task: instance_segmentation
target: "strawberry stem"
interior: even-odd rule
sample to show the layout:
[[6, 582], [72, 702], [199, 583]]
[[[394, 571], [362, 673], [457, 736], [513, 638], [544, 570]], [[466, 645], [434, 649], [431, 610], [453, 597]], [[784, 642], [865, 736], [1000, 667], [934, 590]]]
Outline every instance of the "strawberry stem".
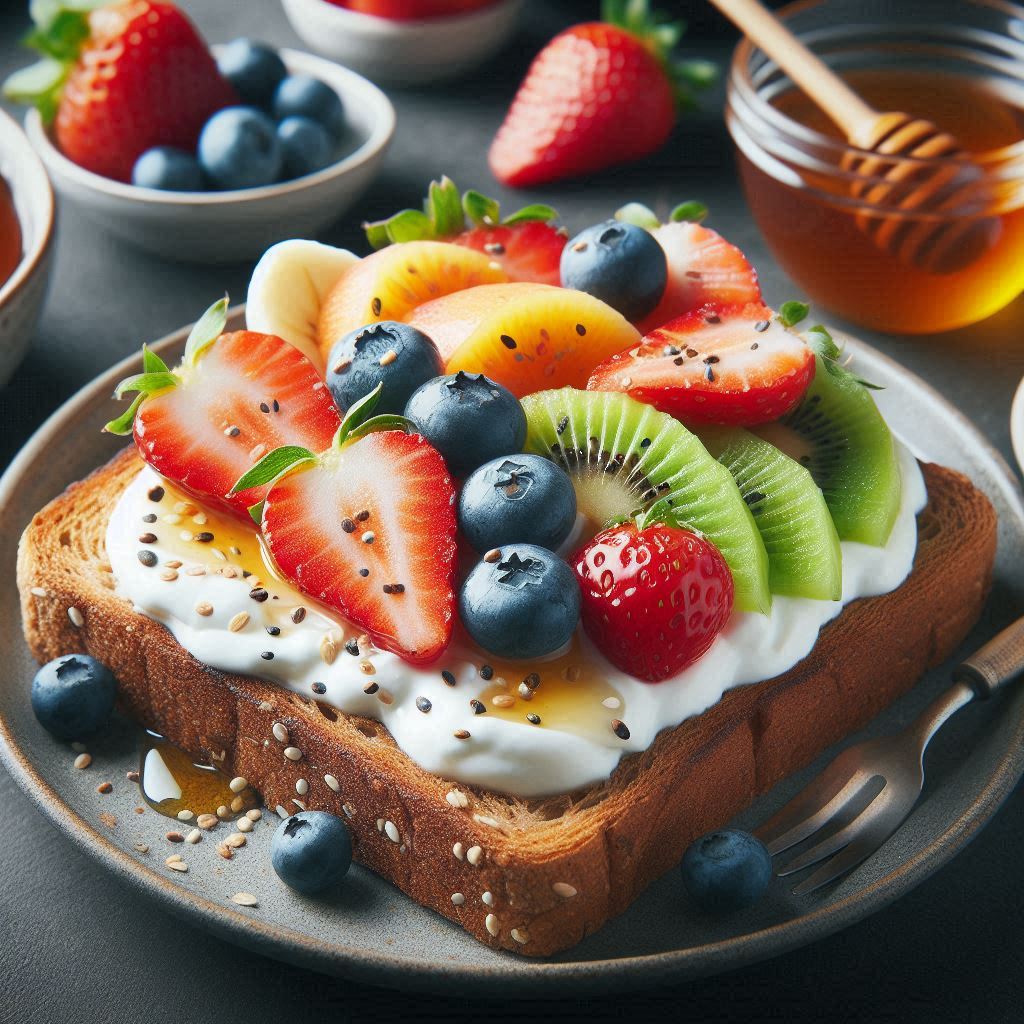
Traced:
[[189, 366], [194, 366], [202, 353], [220, 337], [226, 325], [229, 298], [226, 293], [224, 296], [208, 308], [194, 325], [186, 343], [183, 362]]

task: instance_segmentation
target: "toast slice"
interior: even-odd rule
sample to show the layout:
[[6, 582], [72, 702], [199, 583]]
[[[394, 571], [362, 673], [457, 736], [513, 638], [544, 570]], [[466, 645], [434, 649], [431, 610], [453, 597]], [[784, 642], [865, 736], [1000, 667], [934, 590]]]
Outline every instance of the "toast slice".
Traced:
[[[812, 653], [783, 676], [730, 691], [709, 711], [661, 733], [647, 751], [624, 758], [610, 779], [583, 792], [526, 801], [448, 781], [425, 772], [399, 750], [384, 727], [265, 683], [208, 669], [185, 651], [165, 629], [116, 595], [103, 544], [110, 509], [142, 464], [132, 448], [69, 489], [36, 515], [21, 539], [18, 567], [26, 639], [39, 662], [83, 649], [111, 667], [120, 681], [120, 710], [195, 755], [247, 779], [269, 806], [294, 810], [297, 780], [309, 781], [303, 804], [347, 817], [357, 860], [489, 945], [539, 957], [566, 949], [624, 910], [651, 881], [675, 866], [694, 837], [725, 823], [761, 793], [867, 722], [954, 650], [979, 616], [990, 582], [996, 543], [996, 517], [989, 500], [963, 476], [936, 465], [923, 466], [930, 502], [919, 518], [919, 545], [913, 574], [894, 593], [853, 603], [823, 630]], [[280, 743], [263, 744], [280, 721], [303, 756], [297, 763], [283, 758]]]

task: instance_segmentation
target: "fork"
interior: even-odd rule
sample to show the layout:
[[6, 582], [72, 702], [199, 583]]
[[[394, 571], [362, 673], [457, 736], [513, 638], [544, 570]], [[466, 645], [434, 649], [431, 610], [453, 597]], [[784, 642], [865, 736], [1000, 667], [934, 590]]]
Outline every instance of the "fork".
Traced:
[[954, 713], [974, 699], [987, 699], [1024, 672], [1024, 617], [1015, 621], [952, 671], [954, 685], [931, 703], [914, 722], [900, 733], [859, 743], [841, 752], [815, 780], [755, 831], [773, 857], [815, 837], [823, 836], [817, 843], [789, 860], [775, 872], [782, 878], [816, 865], [821, 865], [793, 889], [793, 895], [802, 896], [831, 883], [856, 867], [883, 845], [907, 818], [920, 796], [924, 782], [924, 753], [932, 737]]

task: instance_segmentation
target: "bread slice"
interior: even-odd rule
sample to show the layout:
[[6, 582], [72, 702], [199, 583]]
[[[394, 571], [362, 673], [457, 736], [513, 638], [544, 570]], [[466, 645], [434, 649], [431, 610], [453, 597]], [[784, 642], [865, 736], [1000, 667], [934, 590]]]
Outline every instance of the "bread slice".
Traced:
[[[103, 544], [110, 509], [141, 465], [130, 449], [57, 498], [35, 517], [21, 540], [18, 565], [26, 640], [39, 662], [82, 649], [110, 666], [120, 680], [120, 709], [191, 753], [250, 781], [268, 805], [294, 810], [297, 779], [309, 781], [304, 805], [345, 816], [351, 829], [356, 859], [490, 946], [541, 957], [569, 947], [621, 912], [650, 882], [676, 865], [691, 839], [724, 823], [777, 782], [865, 723], [914, 684], [924, 671], [947, 658], [979, 616], [990, 582], [996, 542], [996, 518], [990, 502], [966, 478], [946, 468], [923, 466], [930, 502], [919, 518], [919, 544], [914, 571], [903, 585], [889, 595], [855, 602], [824, 629], [812, 653], [784, 676], [731, 691], [706, 713], [662, 732], [647, 751], [625, 758], [609, 780], [586, 791], [529, 801], [446, 781], [421, 769], [402, 752], [378, 722], [337, 713], [333, 708], [262, 682], [210, 670], [190, 656], [165, 629], [117, 596]], [[303, 759], [285, 760], [278, 742], [266, 743], [274, 722], [283, 722]]]

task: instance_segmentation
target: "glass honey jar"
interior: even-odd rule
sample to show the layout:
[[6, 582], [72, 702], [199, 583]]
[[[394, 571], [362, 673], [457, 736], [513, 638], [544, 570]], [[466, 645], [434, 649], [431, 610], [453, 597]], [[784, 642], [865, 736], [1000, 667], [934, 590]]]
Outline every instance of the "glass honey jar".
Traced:
[[[729, 73], [726, 121], [736, 147], [740, 178], [753, 216], [778, 263], [812, 301], [858, 324], [893, 333], [934, 333], [974, 323], [998, 311], [1024, 290], [1024, 7], [998, 0], [817, 0], [789, 5], [779, 12], [791, 29], [878, 111], [902, 111], [930, 121], [959, 140], [979, 178], [984, 204], [908, 210], [871, 204], [871, 193], [850, 172], [864, 157], [770, 58], [745, 39], [736, 50]], [[894, 231], [941, 230], [946, 219], [957, 219], [960, 233], [968, 237], [971, 219], [983, 220], [988, 243], [951, 271], [937, 272], [910, 263], [875, 243], [872, 230], [882, 218], [897, 220]], [[897, 157], [885, 161], [884, 174], [923, 175], [939, 170], [939, 161]]]

